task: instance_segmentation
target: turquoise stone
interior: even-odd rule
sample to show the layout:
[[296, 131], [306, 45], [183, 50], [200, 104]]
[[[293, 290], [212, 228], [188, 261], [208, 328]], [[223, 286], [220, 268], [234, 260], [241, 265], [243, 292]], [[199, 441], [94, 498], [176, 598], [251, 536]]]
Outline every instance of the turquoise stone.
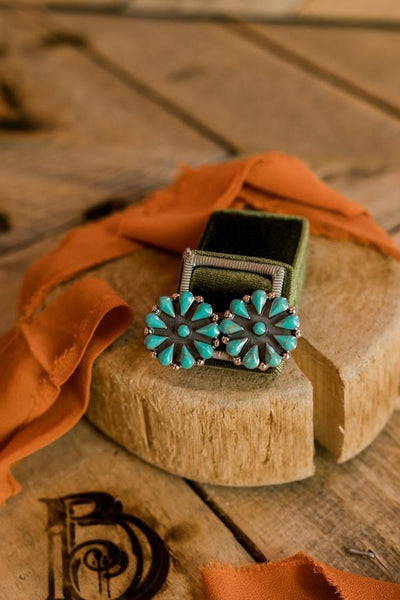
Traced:
[[289, 305], [287, 299], [281, 296], [274, 299], [271, 306], [269, 314], [269, 318], [277, 315], [284, 311], [286, 311], [289, 307]]
[[144, 339], [144, 343], [147, 348], [151, 350], [155, 349], [165, 341], [169, 338], [163, 336], [153, 335], [149, 335]]
[[208, 359], [212, 357], [214, 351], [213, 347], [209, 344], [195, 340], [194, 344], [200, 355], [203, 359]]
[[254, 333], [261, 336], [261, 335], [265, 334], [267, 329], [265, 323], [260, 321], [255, 323], [254, 322], [253, 329], [252, 327]]
[[265, 356], [265, 362], [272, 367], [275, 367], [279, 365], [282, 359], [282, 358], [279, 353], [275, 351], [273, 347], [269, 344], [267, 344]]
[[189, 369], [192, 368], [195, 363], [195, 359], [191, 353], [185, 345], [183, 345], [180, 357], [180, 362], [181, 366], [185, 369]]
[[246, 304], [241, 300], [237, 299], [235, 299], [231, 302], [230, 307], [231, 310], [235, 315], [243, 317], [247, 319], [251, 319], [250, 318]]
[[230, 319], [224, 319], [220, 324], [220, 328], [223, 334], [229, 335], [232, 334], [243, 331], [245, 330], [239, 325], [232, 320]]
[[226, 346], [227, 353], [231, 356], [234, 357], [239, 356], [240, 352], [247, 342], [249, 338], [242, 338], [244, 339], [233, 340], [227, 343]]
[[170, 365], [172, 363], [174, 350], [174, 344], [172, 344], [169, 346], [161, 352], [158, 354], [157, 358], [161, 365], [166, 366]]
[[180, 306], [180, 313], [183, 317], [194, 301], [194, 297], [192, 293], [189, 291], [185, 291], [180, 294], [179, 302]]
[[299, 317], [295, 314], [290, 314], [285, 318], [274, 324], [285, 329], [293, 330], [297, 329], [300, 325], [300, 321]]
[[175, 317], [175, 313], [172, 301], [170, 297], [166, 296], [161, 296], [158, 301], [158, 306], [163, 312], [172, 317]]
[[259, 353], [258, 346], [254, 345], [245, 355], [243, 360], [243, 364], [249, 369], [254, 369], [258, 367], [260, 363]]
[[285, 350], [290, 351], [296, 348], [297, 344], [297, 338], [293, 336], [277, 335], [274, 336], [277, 341]]
[[177, 331], [178, 335], [183, 338], [185, 338], [189, 336], [191, 332], [191, 329], [186, 325], [185, 324], [181, 324], [178, 328]]
[[198, 329], [196, 332], [211, 338], [215, 338], [219, 336], [220, 330], [219, 326], [215, 323], [213, 322]]
[[262, 312], [267, 299], [267, 295], [265, 291], [263, 290], [257, 290], [253, 292], [251, 296], [251, 300], [258, 314], [261, 315]]
[[153, 328], [158, 329], [162, 328], [165, 329], [167, 328], [166, 324], [161, 320], [159, 316], [154, 313], [150, 313], [146, 315], [146, 323], [149, 327]]
[[213, 314], [213, 310], [211, 305], [203, 302], [199, 304], [194, 313], [191, 320], [194, 321], [202, 320], [203, 319], [208, 318]]

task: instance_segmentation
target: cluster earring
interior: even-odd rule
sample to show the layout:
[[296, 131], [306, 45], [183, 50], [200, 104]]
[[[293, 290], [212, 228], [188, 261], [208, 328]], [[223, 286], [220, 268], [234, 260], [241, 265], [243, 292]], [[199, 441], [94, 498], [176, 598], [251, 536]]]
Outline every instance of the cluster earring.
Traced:
[[218, 317], [213, 311], [211, 305], [205, 302], [201, 296], [195, 296], [189, 291], [185, 291], [180, 294], [174, 294], [170, 296], [161, 296], [152, 310], [146, 317], [146, 323], [144, 344], [151, 352], [151, 356], [158, 359], [159, 363], [164, 366], [171, 366], [176, 370], [182, 368], [189, 369], [196, 365], [203, 366], [205, 361], [213, 356], [214, 351], [219, 345], [220, 329], [218, 325]]
[[246, 295], [241, 299], [232, 300], [230, 307], [220, 325], [222, 336], [221, 341], [225, 346], [227, 354], [233, 359], [234, 364], [238, 366], [242, 365], [251, 370], [258, 369], [263, 371], [280, 366], [281, 361], [290, 358], [290, 352], [297, 347], [297, 341], [300, 336], [300, 320], [294, 307], [290, 307], [286, 298], [272, 293], [267, 294], [264, 290], [258, 289], [250, 295]]

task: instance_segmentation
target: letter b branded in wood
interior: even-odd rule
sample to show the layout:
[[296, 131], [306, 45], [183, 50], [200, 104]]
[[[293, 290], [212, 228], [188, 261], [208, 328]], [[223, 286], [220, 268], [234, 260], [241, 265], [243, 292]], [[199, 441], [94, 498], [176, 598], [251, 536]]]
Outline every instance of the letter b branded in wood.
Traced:
[[161, 538], [141, 520], [122, 511], [122, 504], [107, 493], [91, 492], [69, 495], [54, 499], [43, 499], [48, 508], [48, 523], [47, 527], [49, 550], [48, 600], [136, 600], [152, 598], [163, 584], [167, 576], [169, 565], [169, 554]]

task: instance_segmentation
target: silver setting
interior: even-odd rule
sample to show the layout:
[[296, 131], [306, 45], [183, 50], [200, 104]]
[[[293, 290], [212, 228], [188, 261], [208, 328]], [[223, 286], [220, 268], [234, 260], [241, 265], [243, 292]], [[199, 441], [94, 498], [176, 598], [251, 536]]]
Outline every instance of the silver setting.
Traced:
[[272, 265], [241, 260], [227, 259], [204, 255], [195, 254], [189, 247], [183, 254], [183, 261], [179, 291], [182, 292], [188, 290], [194, 268], [198, 266], [216, 267], [234, 270], [245, 271], [262, 275], [269, 275], [272, 279], [272, 292], [279, 297], [282, 293], [285, 271], [283, 267], [276, 265]]

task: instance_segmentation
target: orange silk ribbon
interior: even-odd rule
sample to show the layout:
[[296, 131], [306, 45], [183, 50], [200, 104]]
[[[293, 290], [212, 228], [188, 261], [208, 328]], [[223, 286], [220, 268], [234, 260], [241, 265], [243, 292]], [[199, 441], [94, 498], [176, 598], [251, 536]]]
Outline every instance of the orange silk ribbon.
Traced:
[[174, 183], [124, 211], [98, 222], [77, 228], [67, 235], [57, 248], [34, 263], [25, 275], [19, 297], [19, 319], [14, 329], [0, 337], [0, 387], [2, 394], [0, 405], [0, 505], [10, 496], [16, 494], [19, 488], [10, 471], [13, 463], [55, 440], [72, 427], [85, 412], [88, 402], [93, 361], [130, 323], [132, 316], [130, 307], [105, 283], [95, 278], [87, 278], [71, 285], [47, 305], [42, 304], [54, 287], [93, 266], [134, 251], [144, 243], [181, 253], [187, 246], [195, 247], [210, 213], [217, 209], [231, 207], [239, 209], [245, 206], [259, 210], [301, 215], [309, 219], [312, 233], [340, 240], [349, 240], [368, 245], [399, 260], [400, 252], [389, 237], [372, 219], [362, 206], [345, 198], [325, 185], [299, 160], [282, 154], [270, 153], [239, 161], [204, 166], [198, 169], [185, 168]]
[[385, 582], [341, 571], [319, 562], [304, 554], [299, 553], [291, 558], [277, 562], [270, 562], [236, 568], [224, 565], [212, 565], [202, 570], [203, 579], [208, 600], [400, 600], [400, 584]]

